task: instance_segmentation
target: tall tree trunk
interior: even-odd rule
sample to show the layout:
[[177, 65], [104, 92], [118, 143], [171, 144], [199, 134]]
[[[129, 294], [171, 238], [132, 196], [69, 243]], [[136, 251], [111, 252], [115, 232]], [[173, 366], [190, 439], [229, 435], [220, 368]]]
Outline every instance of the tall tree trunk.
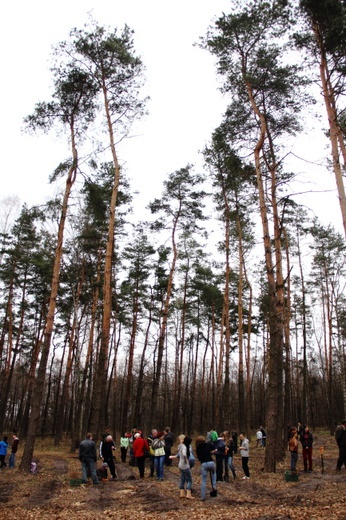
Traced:
[[35, 386], [35, 394], [32, 405], [27, 434], [26, 442], [20, 467], [22, 470], [29, 471], [33, 456], [36, 437], [42, 403], [43, 401], [46, 375], [46, 371], [49, 355], [54, 324], [54, 320], [59, 284], [59, 279], [61, 262], [63, 251], [62, 247], [70, 193], [76, 178], [78, 159], [74, 138], [74, 133], [71, 131], [73, 162], [69, 170], [66, 182], [58, 231], [57, 243], [54, 262], [49, 302], [40, 361]]
[[329, 127], [329, 137], [331, 145], [332, 160], [335, 179], [337, 187], [339, 201], [342, 218], [345, 237], [346, 237], [346, 195], [342, 169], [340, 162], [340, 154], [339, 143], [344, 160], [344, 169], [346, 166], [346, 156], [345, 145], [342, 131], [338, 123], [335, 96], [335, 89], [331, 83], [331, 75], [328, 66], [326, 55], [319, 31], [318, 26], [314, 23], [313, 28], [316, 41], [320, 51], [320, 73], [323, 96], [327, 112]]

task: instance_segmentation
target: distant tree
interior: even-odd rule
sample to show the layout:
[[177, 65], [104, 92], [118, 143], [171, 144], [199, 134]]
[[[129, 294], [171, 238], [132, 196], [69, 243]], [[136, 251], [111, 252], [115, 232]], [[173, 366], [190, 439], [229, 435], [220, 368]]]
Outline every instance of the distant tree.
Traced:
[[[9, 232], [5, 247], [3, 246], [3, 261], [0, 266], [0, 279], [3, 285], [3, 296], [2, 300], [4, 313], [0, 335], [0, 393], [2, 397], [0, 404], [0, 428], [4, 431], [5, 416], [8, 409], [11, 388], [15, 371], [16, 364], [19, 360], [25, 366], [36, 348], [31, 346], [36, 344], [30, 330], [35, 314], [34, 308], [40, 307], [39, 313], [41, 317], [46, 314], [47, 288], [42, 292], [42, 286], [47, 285], [45, 270], [52, 267], [51, 257], [44, 259], [44, 234], [38, 230], [44, 219], [44, 214], [36, 208], [29, 209], [24, 205], [20, 214]], [[13, 427], [19, 428], [22, 424], [17, 417]], [[35, 303], [30, 305], [34, 299]]]
[[[219, 216], [224, 228], [224, 238], [221, 249], [225, 254], [225, 276], [224, 303], [220, 353], [225, 356], [223, 395], [221, 397], [221, 381], [219, 376], [218, 385], [219, 396], [218, 400], [220, 408], [218, 415], [224, 410], [230, 409], [229, 401], [230, 385], [229, 379], [230, 367], [230, 351], [234, 348], [231, 344], [230, 297], [231, 273], [231, 257], [238, 282], [237, 293], [237, 328], [239, 363], [238, 378], [239, 428], [243, 431], [248, 421], [246, 415], [242, 412], [246, 409], [250, 415], [249, 401], [250, 397], [249, 387], [250, 371], [247, 369], [247, 376], [246, 395], [247, 405], [245, 405], [244, 366], [244, 315], [243, 308], [244, 304], [243, 295], [246, 284], [246, 252], [250, 250], [253, 244], [253, 238], [251, 220], [251, 209], [255, 201], [255, 173], [253, 167], [244, 163], [232, 149], [227, 140], [227, 132], [221, 126], [213, 133], [211, 145], [205, 148], [204, 153], [205, 159], [213, 177], [214, 198]], [[250, 350], [251, 326], [251, 309], [249, 319], [250, 333], [247, 338], [249, 342], [248, 346]], [[220, 356], [219, 370], [223, 369]]]
[[[139, 341], [138, 337], [138, 333], [140, 329], [140, 320], [143, 315], [145, 308], [150, 305], [149, 283], [149, 278], [152, 268], [152, 258], [155, 252], [154, 248], [150, 243], [148, 238], [142, 225], [138, 225], [135, 229], [130, 243], [125, 249], [123, 256], [123, 261], [129, 264], [127, 270], [127, 276], [121, 283], [118, 300], [118, 306], [127, 307], [126, 311], [130, 332], [128, 351], [126, 356], [127, 360], [127, 371], [124, 395], [122, 404], [121, 431], [125, 431], [133, 421], [138, 421], [138, 417], [132, 415], [131, 394], [133, 390], [133, 374], [134, 360], [136, 345]], [[141, 417], [140, 409], [138, 411]]]
[[330, 432], [333, 434], [336, 416], [334, 401], [333, 385], [335, 366], [335, 360], [338, 355], [338, 349], [334, 337], [337, 330], [338, 318], [342, 312], [343, 299], [342, 296], [345, 289], [346, 261], [346, 245], [343, 237], [329, 226], [325, 227], [316, 221], [311, 230], [314, 240], [314, 255], [313, 259], [310, 284], [314, 286], [316, 293], [316, 298], [319, 300], [321, 316], [317, 317], [319, 325], [325, 359], [325, 369], [326, 397], [328, 404], [329, 417], [328, 417]]
[[192, 235], [197, 229], [200, 222], [205, 219], [203, 212], [203, 199], [205, 194], [201, 187], [202, 177], [192, 172], [192, 167], [189, 165], [170, 175], [169, 179], [164, 182], [164, 189], [161, 199], [156, 199], [148, 205], [152, 213], [158, 216], [153, 226], [157, 232], [168, 229], [170, 232], [170, 238], [172, 250], [171, 265], [170, 263], [164, 302], [162, 310], [162, 320], [160, 326], [157, 354], [157, 360], [153, 383], [152, 392], [151, 418], [153, 422], [156, 415], [158, 403], [158, 395], [160, 384], [161, 375], [170, 303], [172, 295], [174, 278], [178, 256], [179, 248], [179, 236], [188, 233]]

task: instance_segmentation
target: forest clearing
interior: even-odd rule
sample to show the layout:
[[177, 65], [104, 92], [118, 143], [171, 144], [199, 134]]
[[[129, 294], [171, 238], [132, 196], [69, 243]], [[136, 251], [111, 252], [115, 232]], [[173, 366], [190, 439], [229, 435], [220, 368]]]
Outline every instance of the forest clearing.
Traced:
[[[279, 462], [276, 473], [263, 473], [264, 448], [254, 448], [255, 440], [251, 441], [250, 460], [251, 480], [243, 480], [239, 453], [234, 459], [237, 475], [236, 481], [218, 483], [218, 497], [209, 497], [210, 484], [207, 490], [207, 499], [203, 503], [200, 499], [200, 466], [198, 462], [193, 469], [193, 500], [179, 499], [179, 472], [176, 461], [171, 468], [165, 467], [163, 482], [157, 482], [155, 478], [148, 478], [148, 469], [144, 479], [139, 480], [137, 468], [130, 467], [128, 462], [121, 464], [118, 452], [116, 465], [118, 480], [101, 482], [96, 486], [91, 485], [71, 486], [71, 480], [81, 477], [81, 466], [76, 453], [69, 453], [67, 447], [54, 448], [51, 441], [37, 441], [35, 456], [38, 470], [36, 476], [19, 470], [20, 449], [16, 468], [0, 470], [0, 511], [2, 520], [23, 519], [99, 519], [104, 518], [129, 519], [139, 516], [143, 520], [155, 518], [174, 519], [224, 519], [232, 517], [243, 520], [319, 520], [327, 516], [329, 520], [345, 519], [346, 496], [345, 492], [346, 476], [345, 467], [338, 474], [335, 469], [338, 450], [334, 438], [326, 432], [314, 432], [313, 473], [302, 472], [302, 458], [299, 452], [298, 467], [300, 471], [298, 482], [285, 481], [285, 472], [289, 467], [288, 451], [284, 462]], [[323, 445], [323, 461], [319, 450]]]

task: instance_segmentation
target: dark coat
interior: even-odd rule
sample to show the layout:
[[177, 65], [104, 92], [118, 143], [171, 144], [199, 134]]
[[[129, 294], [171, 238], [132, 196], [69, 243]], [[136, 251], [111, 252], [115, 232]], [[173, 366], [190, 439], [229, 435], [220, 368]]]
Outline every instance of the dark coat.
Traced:
[[86, 439], [81, 442], [79, 449], [79, 460], [82, 461], [88, 459], [92, 459], [95, 463], [97, 459], [96, 451], [96, 447], [94, 441], [90, 439]]

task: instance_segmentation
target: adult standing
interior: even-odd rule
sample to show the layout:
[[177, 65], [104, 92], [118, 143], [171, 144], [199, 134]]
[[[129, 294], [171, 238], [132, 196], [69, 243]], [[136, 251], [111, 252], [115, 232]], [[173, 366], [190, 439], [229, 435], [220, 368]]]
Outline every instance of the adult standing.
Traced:
[[304, 426], [302, 432], [300, 436], [300, 441], [302, 445], [302, 451], [304, 467], [304, 471], [312, 472], [312, 461], [313, 441], [313, 437], [310, 431], [308, 426]]
[[147, 442], [138, 431], [134, 436], [134, 441], [132, 447], [133, 452], [133, 456], [135, 457], [137, 465], [139, 472], [140, 478], [144, 478], [145, 458], [145, 451], [148, 451], [148, 444]]
[[13, 433], [12, 440], [11, 451], [9, 459], [9, 468], [12, 469], [13, 469], [15, 465], [15, 461], [16, 455], [18, 449], [19, 443], [19, 439], [16, 434], [17, 433]]
[[111, 434], [111, 430], [110, 426], [106, 426], [105, 429], [104, 433], [101, 436], [101, 442], [105, 441], [109, 434], [110, 436]]
[[112, 435], [108, 435], [105, 440], [100, 443], [100, 456], [105, 464], [106, 463], [107, 463], [113, 480], [115, 480], [117, 477], [115, 469], [114, 460], [114, 456], [113, 454], [116, 448], [113, 439]]
[[148, 441], [149, 450], [150, 458], [150, 472], [149, 477], [154, 477], [155, 463], [154, 449], [152, 448], [152, 444], [153, 440], [157, 438], [157, 433], [158, 433], [156, 429], [152, 429], [151, 433], [148, 437], [147, 441]]
[[188, 455], [190, 469], [192, 469], [194, 467], [195, 463], [195, 458], [192, 447], [191, 442], [192, 444], [192, 438], [186, 435], [183, 442], [186, 447], [187, 451], [187, 457]]
[[156, 438], [152, 442], [151, 446], [154, 451], [154, 456], [156, 472], [158, 481], [162, 481], [164, 476], [165, 449], [164, 432], [158, 432]]
[[266, 447], [266, 432], [262, 425], [261, 424], [259, 428], [262, 434], [262, 439], [261, 441], [262, 447]]
[[216, 477], [217, 481], [223, 481], [223, 468], [225, 456], [226, 446], [224, 433], [221, 433], [216, 442], [215, 441], [215, 445], [216, 453], [215, 451], [216, 463]]
[[256, 449], [259, 446], [263, 446], [262, 442], [263, 438], [263, 435], [260, 427], [259, 427], [256, 433]]
[[98, 479], [95, 466], [96, 460], [97, 460], [96, 447], [91, 433], [87, 433], [86, 438], [80, 443], [79, 450], [79, 459], [82, 464], [82, 479], [83, 483], [88, 483], [88, 474], [90, 473], [92, 480], [94, 485], [98, 484]]
[[341, 470], [343, 463], [346, 469], [346, 419], [344, 419], [338, 427], [335, 433], [336, 440], [339, 450], [339, 457], [338, 457], [336, 470], [339, 471]]
[[212, 454], [217, 450], [214, 450], [212, 445], [210, 442], [206, 442], [205, 438], [203, 436], [199, 436], [196, 440], [196, 454], [198, 459], [201, 463], [201, 472], [202, 476], [201, 485], [201, 500], [204, 501], [206, 494], [206, 485], [208, 473], [212, 474], [211, 475], [212, 485], [212, 489], [216, 496], [217, 485], [216, 482], [216, 471], [215, 462], [213, 461]]
[[[187, 446], [184, 442], [186, 436], [182, 433], [178, 438], [179, 443], [178, 450], [178, 454], [174, 456], [170, 455], [170, 459], [178, 457], [179, 459], [178, 467], [180, 471], [180, 498], [184, 498], [193, 499], [191, 494], [192, 484], [192, 477], [190, 468], [189, 457], [189, 443]], [[185, 483], [186, 485], [186, 496], [185, 493]]]
[[[235, 452], [235, 442], [230, 432], [225, 432], [226, 452], [225, 456], [228, 467], [231, 471], [234, 479], [236, 478], [236, 473], [235, 468], [233, 463], [233, 459]], [[228, 470], [227, 472], [225, 468], [226, 481], [230, 480], [229, 479], [228, 474]]]
[[239, 436], [241, 443], [239, 449], [241, 453], [242, 467], [243, 470], [245, 475], [244, 474], [243, 480], [248, 479], [250, 478], [250, 474], [248, 465], [249, 459], [249, 441], [246, 437], [244, 432], [241, 432]]
[[122, 436], [120, 438], [120, 444], [121, 456], [121, 460], [124, 464], [126, 461], [126, 459], [127, 451], [129, 447], [129, 437], [127, 433], [125, 431]]
[[173, 445], [174, 441], [173, 435], [169, 427], [166, 427], [164, 431], [165, 451], [165, 465], [167, 466], [171, 466], [172, 464], [172, 460], [170, 459], [171, 453], [171, 449]]
[[6, 436], [4, 436], [2, 441], [0, 443], [0, 468], [6, 467], [7, 465], [5, 461], [6, 453], [7, 455], [8, 443], [8, 437]]
[[290, 468], [292, 472], [296, 472], [296, 466], [298, 458], [298, 437], [297, 430], [295, 427], [291, 427], [290, 432], [290, 439], [288, 443], [291, 458], [290, 461]]

